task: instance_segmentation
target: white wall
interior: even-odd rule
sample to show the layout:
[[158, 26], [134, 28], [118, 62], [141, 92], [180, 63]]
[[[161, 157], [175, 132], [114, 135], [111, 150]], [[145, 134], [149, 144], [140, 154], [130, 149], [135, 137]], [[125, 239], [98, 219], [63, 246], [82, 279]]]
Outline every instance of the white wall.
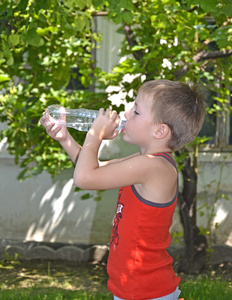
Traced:
[[[9, 155], [6, 150], [7, 145], [5, 140], [0, 142], [0, 198], [1, 202], [0, 217], [0, 239], [7, 239], [27, 241], [66, 242], [84, 244], [103, 244], [108, 242], [110, 238], [111, 226], [114, 214], [118, 190], [100, 192], [94, 191], [87, 191], [75, 192], [72, 178], [73, 174], [73, 170], [65, 170], [59, 175], [53, 178], [45, 171], [40, 175], [20, 182], [16, 179], [20, 171], [19, 166], [14, 164], [14, 158]], [[107, 141], [102, 147], [102, 158], [106, 158], [110, 156], [119, 156], [123, 146], [119, 148], [120, 138], [114, 141], [110, 152]], [[133, 150], [134, 146], [127, 147], [124, 151], [126, 155]], [[91, 196], [88, 200], [82, 200], [81, 197], [89, 192]], [[100, 195], [102, 201], [96, 201], [95, 198]]]
[[[1, 181], [0, 191], [1, 199], [0, 222], [0, 239], [17, 239], [26, 241], [30, 240], [41, 241], [48, 241], [88, 243], [101, 243], [108, 240], [110, 232], [104, 229], [112, 222], [114, 211], [110, 210], [106, 213], [107, 208], [114, 207], [117, 192], [104, 192], [102, 196], [103, 201], [97, 202], [92, 198], [87, 200], [81, 200], [81, 195], [85, 194], [86, 191], [75, 193], [72, 178], [72, 171], [67, 171], [53, 179], [45, 172], [35, 178], [32, 178], [22, 182], [17, 181], [16, 177], [19, 172], [19, 167], [14, 165], [13, 159], [0, 159]], [[101, 224], [95, 221], [97, 216]], [[90, 192], [94, 196], [97, 192]]]
[[[0, 147], [0, 178], [1, 182], [0, 189], [1, 208], [0, 213], [0, 239], [4, 239], [28, 241], [65, 242], [84, 244], [104, 244], [109, 242], [111, 229], [117, 198], [117, 190], [100, 192], [101, 201], [95, 201], [94, 198], [99, 194], [95, 191], [90, 191], [74, 192], [72, 176], [73, 170], [67, 170], [52, 179], [48, 173], [44, 172], [40, 175], [36, 177], [28, 179], [22, 182], [17, 181], [17, 176], [20, 170], [18, 166], [14, 164], [14, 158], [9, 156], [4, 148], [2, 143]], [[232, 175], [231, 171], [232, 165], [232, 158], [230, 154], [200, 153], [199, 162], [198, 207], [208, 204], [212, 209], [217, 189], [221, 164], [223, 160], [223, 155], [227, 156], [223, 169], [221, 183], [219, 189], [219, 199], [215, 205], [212, 229], [217, 222], [219, 227], [213, 231], [213, 243], [224, 243], [232, 246]], [[104, 144], [101, 150], [101, 158], [106, 159], [128, 154], [137, 150], [138, 148], [125, 144], [120, 137], [115, 140]], [[205, 208], [199, 209], [198, 216], [198, 225], [206, 226], [208, 218], [206, 214], [210, 211]], [[179, 213], [177, 207], [175, 214], [172, 227], [172, 231], [183, 231], [182, 227], [179, 220]], [[82, 200], [81, 195], [89, 193], [93, 196], [86, 200]], [[230, 198], [230, 200], [221, 197], [222, 192]]]
[[[198, 173], [199, 182], [198, 183], [198, 207], [201, 208], [198, 212], [198, 224], [206, 227], [209, 215], [210, 214], [216, 214], [211, 216], [212, 224], [212, 229], [213, 233], [212, 238], [212, 243], [223, 243], [232, 246], [232, 151], [228, 152], [204, 152], [200, 154]], [[209, 210], [206, 206], [208, 206]]]

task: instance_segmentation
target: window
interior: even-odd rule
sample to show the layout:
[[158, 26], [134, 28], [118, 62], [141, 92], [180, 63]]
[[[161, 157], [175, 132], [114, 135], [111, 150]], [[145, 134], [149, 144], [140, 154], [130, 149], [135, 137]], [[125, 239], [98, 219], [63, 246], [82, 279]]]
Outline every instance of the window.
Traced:
[[208, 145], [222, 150], [226, 148], [230, 148], [232, 145], [232, 96], [228, 96], [227, 100], [222, 104], [216, 100], [220, 97], [214, 92], [209, 92], [206, 101], [208, 110], [209, 108], [209, 113], [206, 114], [205, 120], [202, 129], [199, 134], [201, 136], [205, 136], [210, 138], [207, 143]]

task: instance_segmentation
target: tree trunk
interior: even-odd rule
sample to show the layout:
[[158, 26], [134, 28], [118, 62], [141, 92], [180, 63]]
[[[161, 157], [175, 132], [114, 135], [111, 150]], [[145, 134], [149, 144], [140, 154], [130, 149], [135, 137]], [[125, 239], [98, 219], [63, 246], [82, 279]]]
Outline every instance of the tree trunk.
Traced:
[[[179, 270], [186, 273], [195, 273], [200, 271], [206, 266], [207, 254], [207, 240], [205, 236], [200, 234], [200, 232], [196, 224], [196, 208], [197, 186], [197, 173], [193, 163], [192, 162], [189, 154], [186, 150], [182, 150], [186, 152], [186, 156], [183, 161], [184, 167], [181, 171], [183, 178], [183, 189], [181, 193], [179, 193], [178, 203], [180, 212], [181, 222], [183, 226], [184, 230], [185, 252], [184, 256], [181, 260]], [[180, 156], [181, 153], [178, 150], [175, 155]]]

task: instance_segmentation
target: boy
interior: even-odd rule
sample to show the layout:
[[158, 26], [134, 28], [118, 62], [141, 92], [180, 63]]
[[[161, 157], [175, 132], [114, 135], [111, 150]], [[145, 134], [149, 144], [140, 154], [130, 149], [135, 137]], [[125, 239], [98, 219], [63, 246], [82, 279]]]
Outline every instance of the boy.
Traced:
[[74, 182], [79, 188], [99, 190], [120, 188], [110, 244], [110, 248], [107, 269], [109, 275], [108, 288], [112, 293], [115, 299], [130, 299], [145, 300], [149, 299], [176, 300], [180, 293], [178, 287], [180, 280], [175, 274], [172, 265], [172, 259], [166, 251], [170, 244], [171, 239], [169, 230], [177, 200], [178, 190], [177, 170], [171, 152], [194, 140], [202, 126], [205, 112], [204, 104], [195, 90], [183, 83], [163, 80], [146, 81], [139, 90], [133, 108], [125, 113], [126, 123], [122, 136], [125, 141], [139, 146], [140, 152], [125, 158], [99, 163], [98, 158], [98, 151], [103, 139], [111, 139], [116, 137], [118, 133], [117, 126], [120, 119], [115, 111], [100, 109], [99, 114], [86, 136], [83, 147], [76, 143], [65, 127], [54, 124], [46, 125], [46, 115], [41, 120], [42, 125], [46, 127], [47, 133], [60, 143], [75, 164]]

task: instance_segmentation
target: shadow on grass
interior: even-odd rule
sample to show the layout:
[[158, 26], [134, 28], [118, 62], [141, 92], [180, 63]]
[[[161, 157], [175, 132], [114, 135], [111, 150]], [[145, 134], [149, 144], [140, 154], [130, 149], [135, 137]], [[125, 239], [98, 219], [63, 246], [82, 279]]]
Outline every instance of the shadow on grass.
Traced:
[[[108, 278], [105, 264], [80, 263], [63, 261], [46, 261], [35, 260], [31, 261], [5, 261], [0, 264], [0, 299], [3, 300], [33, 300], [64, 300], [69, 300], [73, 299], [80, 300], [90, 300], [94, 299], [98, 300], [113, 300], [112, 296], [107, 289], [107, 280]], [[182, 279], [180, 286], [181, 292], [180, 299], [189, 300], [232, 300], [232, 263], [215, 266], [201, 274], [195, 275], [178, 274]]]
[[26, 288], [37, 287], [44, 288], [53, 287], [75, 291], [81, 290], [88, 291], [95, 293], [101, 292], [101, 294], [105, 295], [109, 294], [107, 287], [107, 279], [106, 264], [92, 264], [87, 262], [79, 264], [74, 262], [60, 261], [46, 261], [34, 260], [30, 261], [6, 262], [0, 265], [0, 286], [2, 290], [5, 290], [17, 288]]

